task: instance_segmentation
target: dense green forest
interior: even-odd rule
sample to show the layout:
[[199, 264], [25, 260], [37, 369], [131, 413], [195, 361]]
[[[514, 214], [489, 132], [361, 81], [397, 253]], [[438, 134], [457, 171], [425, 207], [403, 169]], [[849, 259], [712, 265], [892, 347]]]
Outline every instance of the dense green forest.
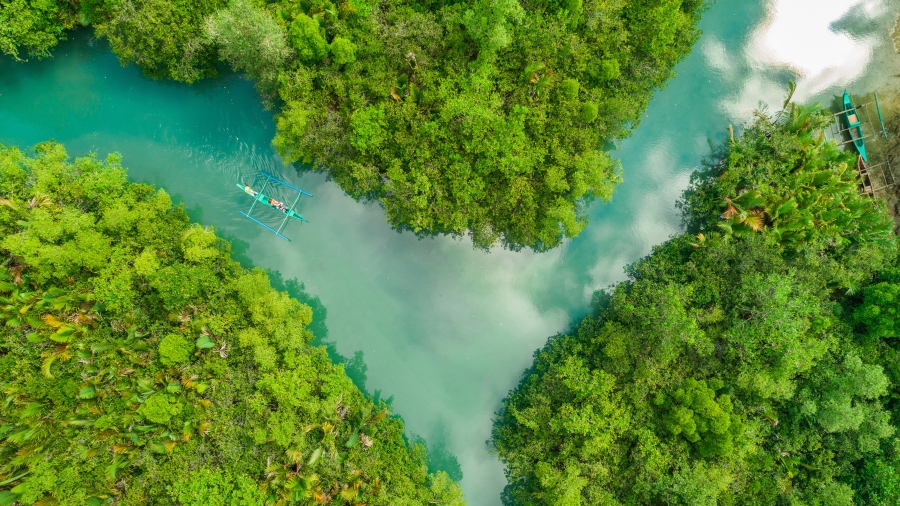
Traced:
[[528, 505], [702, 504], [889, 505], [900, 504], [900, 435], [897, 431], [900, 399], [900, 251], [882, 202], [861, 196], [854, 152], [844, 152], [820, 134], [831, 114], [816, 107], [789, 105], [774, 117], [763, 114], [714, 153], [681, 201], [688, 231], [655, 248], [649, 256], [627, 268], [629, 280], [596, 295], [596, 310], [567, 334], [551, 337], [495, 419], [493, 445], [506, 466], [509, 483], [504, 495], [507, 504]]
[[634, 129], [654, 90], [664, 85], [700, 34], [696, 28], [704, 0], [477, 0], [472, 2], [333, 0], [81, 0], [12, 0], [0, 4], [0, 50], [17, 58], [47, 56], [68, 28], [91, 24], [124, 62], [136, 62], [149, 76], [191, 81], [215, 75], [217, 62], [224, 61], [254, 79], [266, 102], [278, 109], [275, 145], [287, 161], [301, 161], [324, 171], [354, 198], [380, 201], [393, 226], [419, 233], [471, 234], [475, 246], [548, 249], [577, 234], [586, 226], [585, 204], [595, 198], [610, 199], [620, 178], [619, 165], [600, 149]]
[[0, 504], [93, 505], [105, 504], [264, 505], [273, 504], [464, 505], [458, 485], [443, 472], [428, 474], [424, 446], [405, 442], [402, 421], [391, 414], [389, 405], [362, 395], [340, 367], [332, 364], [323, 348], [310, 346], [311, 308], [271, 288], [266, 271], [245, 269], [230, 258], [230, 245], [210, 230], [190, 223], [182, 206], [173, 206], [169, 195], [148, 185], [128, 183], [118, 157], [68, 159], [62, 146], [51, 142], [36, 146], [32, 155], [0, 145], [0, 392]]

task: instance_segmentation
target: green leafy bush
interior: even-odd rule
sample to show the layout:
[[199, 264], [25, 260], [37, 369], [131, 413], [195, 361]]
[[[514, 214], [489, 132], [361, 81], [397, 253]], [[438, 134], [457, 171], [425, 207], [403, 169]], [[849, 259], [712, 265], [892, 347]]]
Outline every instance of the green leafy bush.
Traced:
[[194, 343], [183, 336], [178, 334], [167, 334], [159, 343], [158, 351], [161, 363], [164, 365], [173, 365], [189, 361], [191, 355], [194, 350]]
[[684, 381], [682, 386], [668, 394], [658, 393], [653, 403], [664, 409], [663, 424], [673, 435], [680, 435], [690, 442], [695, 444], [699, 454], [704, 457], [727, 456], [732, 452], [734, 439], [743, 433], [744, 427], [738, 416], [733, 413], [733, 406], [729, 395], [723, 394], [717, 397], [716, 391], [724, 387], [724, 382], [714, 378], [708, 381], [689, 378]]
[[260, 491], [256, 483], [245, 476], [232, 476], [217, 469], [201, 468], [189, 476], [178, 481], [169, 488], [170, 494], [181, 504], [185, 506], [228, 506], [232, 505], [251, 506], [264, 506], [266, 498]]
[[351, 138], [351, 142], [355, 147], [361, 151], [367, 151], [374, 150], [381, 146], [385, 140], [385, 116], [384, 109], [380, 107], [368, 107], [358, 110], [351, 118], [351, 127], [353, 131]]
[[356, 46], [348, 39], [341, 37], [335, 37], [329, 46], [332, 57], [335, 63], [342, 65], [348, 64], [354, 62], [356, 58], [355, 54], [356, 50]]
[[78, 14], [69, 3], [49, 1], [9, 0], [0, 5], [0, 43], [0, 53], [9, 55], [18, 60], [22, 59], [20, 49], [25, 49], [28, 54], [42, 58], [50, 56], [50, 50], [61, 40], [65, 40], [65, 30], [73, 28]]
[[307, 62], [316, 62], [325, 58], [328, 53], [328, 44], [323, 36], [320, 32], [320, 27], [318, 21], [304, 14], [299, 14], [290, 25], [290, 40], [300, 59]]
[[579, 88], [579, 84], [577, 80], [573, 79], [566, 79], [561, 82], [559, 86], [559, 91], [561, 96], [567, 100], [573, 100], [578, 97]]
[[161, 393], [156, 393], [147, 398], [136, 412], [141, 415], [151, 422], [159, 424], [165, 424], [169, 422], [171, 418], [181, 413], [181, 407], [177, 401], [169, 396]]
[[222, 9], [207, 18], [204, 25], [204, 32], [209, 42], [217, 47], [220, 55], [236, 70], [244, 72], [257, 82], [257, 86], [263, 91], [270, 92], [276, 87], [279, 70], [293, 53], [288, 45], [286, 29], [280, 25], [265, 11], [255, 6], [248, 0], [231, 0], [226, 9]]
[[864, 326], [871, 337], [876, 338], [900, 337], [900, 270], [896, 269], [882, 274], [884, 281], [865, 287], [862, 291], [863, 302], [853, 311], [856, 322]]
[[203, 23], [205, 18], [224, 6], [225, 0], [104, 0], [94, 9], [96, 34], [108, 39], [113, 50], [119, 57], [123, 65], [132, 62], [140, 66], [148, 76], [190, 82], [216, 75], [215, 63], [216, 57], [215, 49], [207, 43], [203, 33]]
[[589, 123], [593, 122], [597, 118], [598, 114], [598, 108], [597, 104], [591, 102], [587, 102], [580, 105], [578, 114], [580, 120]]
[[875, 506], [890, 506], [900, 503], [900, 463], [897, 458], [897, 454], [895, 453], [889, 457], [878, 457], [866, 460], [857, 476], [857, 480], [853, 489], [858, 492], [858, 503]]

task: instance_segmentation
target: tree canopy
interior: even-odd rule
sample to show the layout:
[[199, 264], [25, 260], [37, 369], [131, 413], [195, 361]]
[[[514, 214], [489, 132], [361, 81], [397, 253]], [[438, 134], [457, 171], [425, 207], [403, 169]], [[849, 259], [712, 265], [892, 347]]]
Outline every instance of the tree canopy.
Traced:
[[0, 5], [0, 53], [9, 55], [18, 60], [22, 60], [23, 54], [39, 57], [46, 57], [50, 55], [50, 50], [63, 38], [66, 30], [75, 27], [78, 13], [62, 2], [36, 2], [29, 0], [8, 0]]
[[218, 57], [255, 80], [268, 103], [278, 108], [275, 146], [288, 162], [301, 161], [325, 172], [353, 198], [379, 201], [391, 225], [419, 233], [470, 234], [475, 246], [548, 249], [577, 234], [586, 226], [585, 204], [596, 198], [609, 201], [621, 177], [619, 165], [601, 150], [636, 127], [654, 90], [663, 86], [697, 39], [702, 0], [478, 0], [474, 2], [387, 0], [375, 3], [364, 0], [203, 0], [97, 0], [75, 3], [52, 0], [39, 3], [22, 0], [0, 5], [0, 18], [15, 19], [14, 30], [0, 37], [2, 51], [17, 55], [20, 47], [43, 56], [75, 21], [95, 25], [97, 34], [106, 37], [123, 62], [137, 62], [150, 76], [189, 81], [213, 75]]
[[900, 282], [897, 276], [900, 252], [883, 205], [860, 194], [858, 176], [852, 176], [856, 156], [818, 138], [822, 110], [791, 105], [774, 118], [762, 114], [737, 137], [723, 145], [704, 172], [697, 175], [682, 204], [691, 233], [676, 236], [627, 269], [630, 278], [610, 291], [607, 302], [568, 333], [549, 340], [495, 419], [493, 445], [506, 466], [509, 483], [504, 495], [509, 504], [591, 505], [642, 504], [774, 504], [885, 505], [900, 502], [897, 418]]
[[171, 504], [367, 504], [371, 505], [464, 504], [457, 484], [444, 473], [429, 474], [423, 445], [405, 442], [402, 420], [390, 414], [390, 405], [363, 395], [340, 367], [332, 364], [323, 348], [310, 346], [311, 307], [271, 288], [266, 271], [244, 269], [230, 258], [230, 246], [211, 230], [189, 222], [183, 207], [173, 206], [169, 195], [148, 185], [128, 183], [118, 156], [68, 159], [62, 146], [51, 142], [37, 145], [32, 156], [0, 145], [0, 392], [0, 504], [120, 505]]

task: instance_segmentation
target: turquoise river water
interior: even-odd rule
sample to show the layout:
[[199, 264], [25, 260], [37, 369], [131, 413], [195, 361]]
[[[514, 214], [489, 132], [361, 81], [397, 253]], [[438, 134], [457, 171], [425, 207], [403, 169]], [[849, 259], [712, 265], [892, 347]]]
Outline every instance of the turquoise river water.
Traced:
[[[438, 458], [435, 464], [453, 471], [455, 458], [462, 475], [461, 483], [470, 505], [498, 505], [505, 482], [503, 467], [487, 446], [493, 414], [549, 336], [564, 330], [588, 311], [592, 293], [624, 278], [623, 268], [678, 231], [680, 220], [674, 204], [712, 141], [723, 140], [729, 124], [745, 121], [760, 101], [780, 105], [789, 79], [798, 81], [797, 99], [828, 101], [845, 87], [861, 92], [897, 82], [896, 56], [886, 37], [900, 8], [896, 0], [718, 0], [702, 18], [703, 37], [665, 90], [658, 92], [633, 136], [621, 142], [614, 153], [623, 163], [625, 180], [608, 206], [596, 202], [590, 209], [590, 224], [580, 237], [549, 253], [474, 250], [469, 239], [422, 239], [390, 229], [379, 206], [355, 202], [322, 175], [284, 167], [270, 145], [274, 127], [271, 113], [262, 109], [250, 83], [234, 75], [189, 86], [147, 79], [133, 66], [122, 68], [106, 44], [85, 31], [73, 33], [49, 60], [20, 63], [0, 58], [0, 143], [25, 147], [52, 138], [65, 144], [72, 156], [119, 151], [134, 180], [160, 185], [185, 203], [192, 217], [233, 239], [245, 260], [298, 280], [327, 310], [327, 339], [341, 356], [362, 358], [367, 372], [354, 360], [354, 378], [369, 391], [394, 397], [393, 410], [404, 418], [408, 434], [422, 435]], [[273, 172], [314, 195], [299, 207], [311, 223], [287, 228], [293, 242], [287, 243], [238, 214], [249, 200], [233, 185], [260, 170]]]

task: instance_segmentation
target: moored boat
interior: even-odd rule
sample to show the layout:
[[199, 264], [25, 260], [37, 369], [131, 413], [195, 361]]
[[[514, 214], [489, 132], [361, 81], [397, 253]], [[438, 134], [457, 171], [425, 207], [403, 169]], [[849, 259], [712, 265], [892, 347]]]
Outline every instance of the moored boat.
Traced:
[[864, 162], [868, 163], [867, 155], [861, 127], [861, 122], [857, 111], [853, 104], [846, 89], [843, 96], [843, 104], [844, 114], [846, 119], [849, 132], [852, 140]]

